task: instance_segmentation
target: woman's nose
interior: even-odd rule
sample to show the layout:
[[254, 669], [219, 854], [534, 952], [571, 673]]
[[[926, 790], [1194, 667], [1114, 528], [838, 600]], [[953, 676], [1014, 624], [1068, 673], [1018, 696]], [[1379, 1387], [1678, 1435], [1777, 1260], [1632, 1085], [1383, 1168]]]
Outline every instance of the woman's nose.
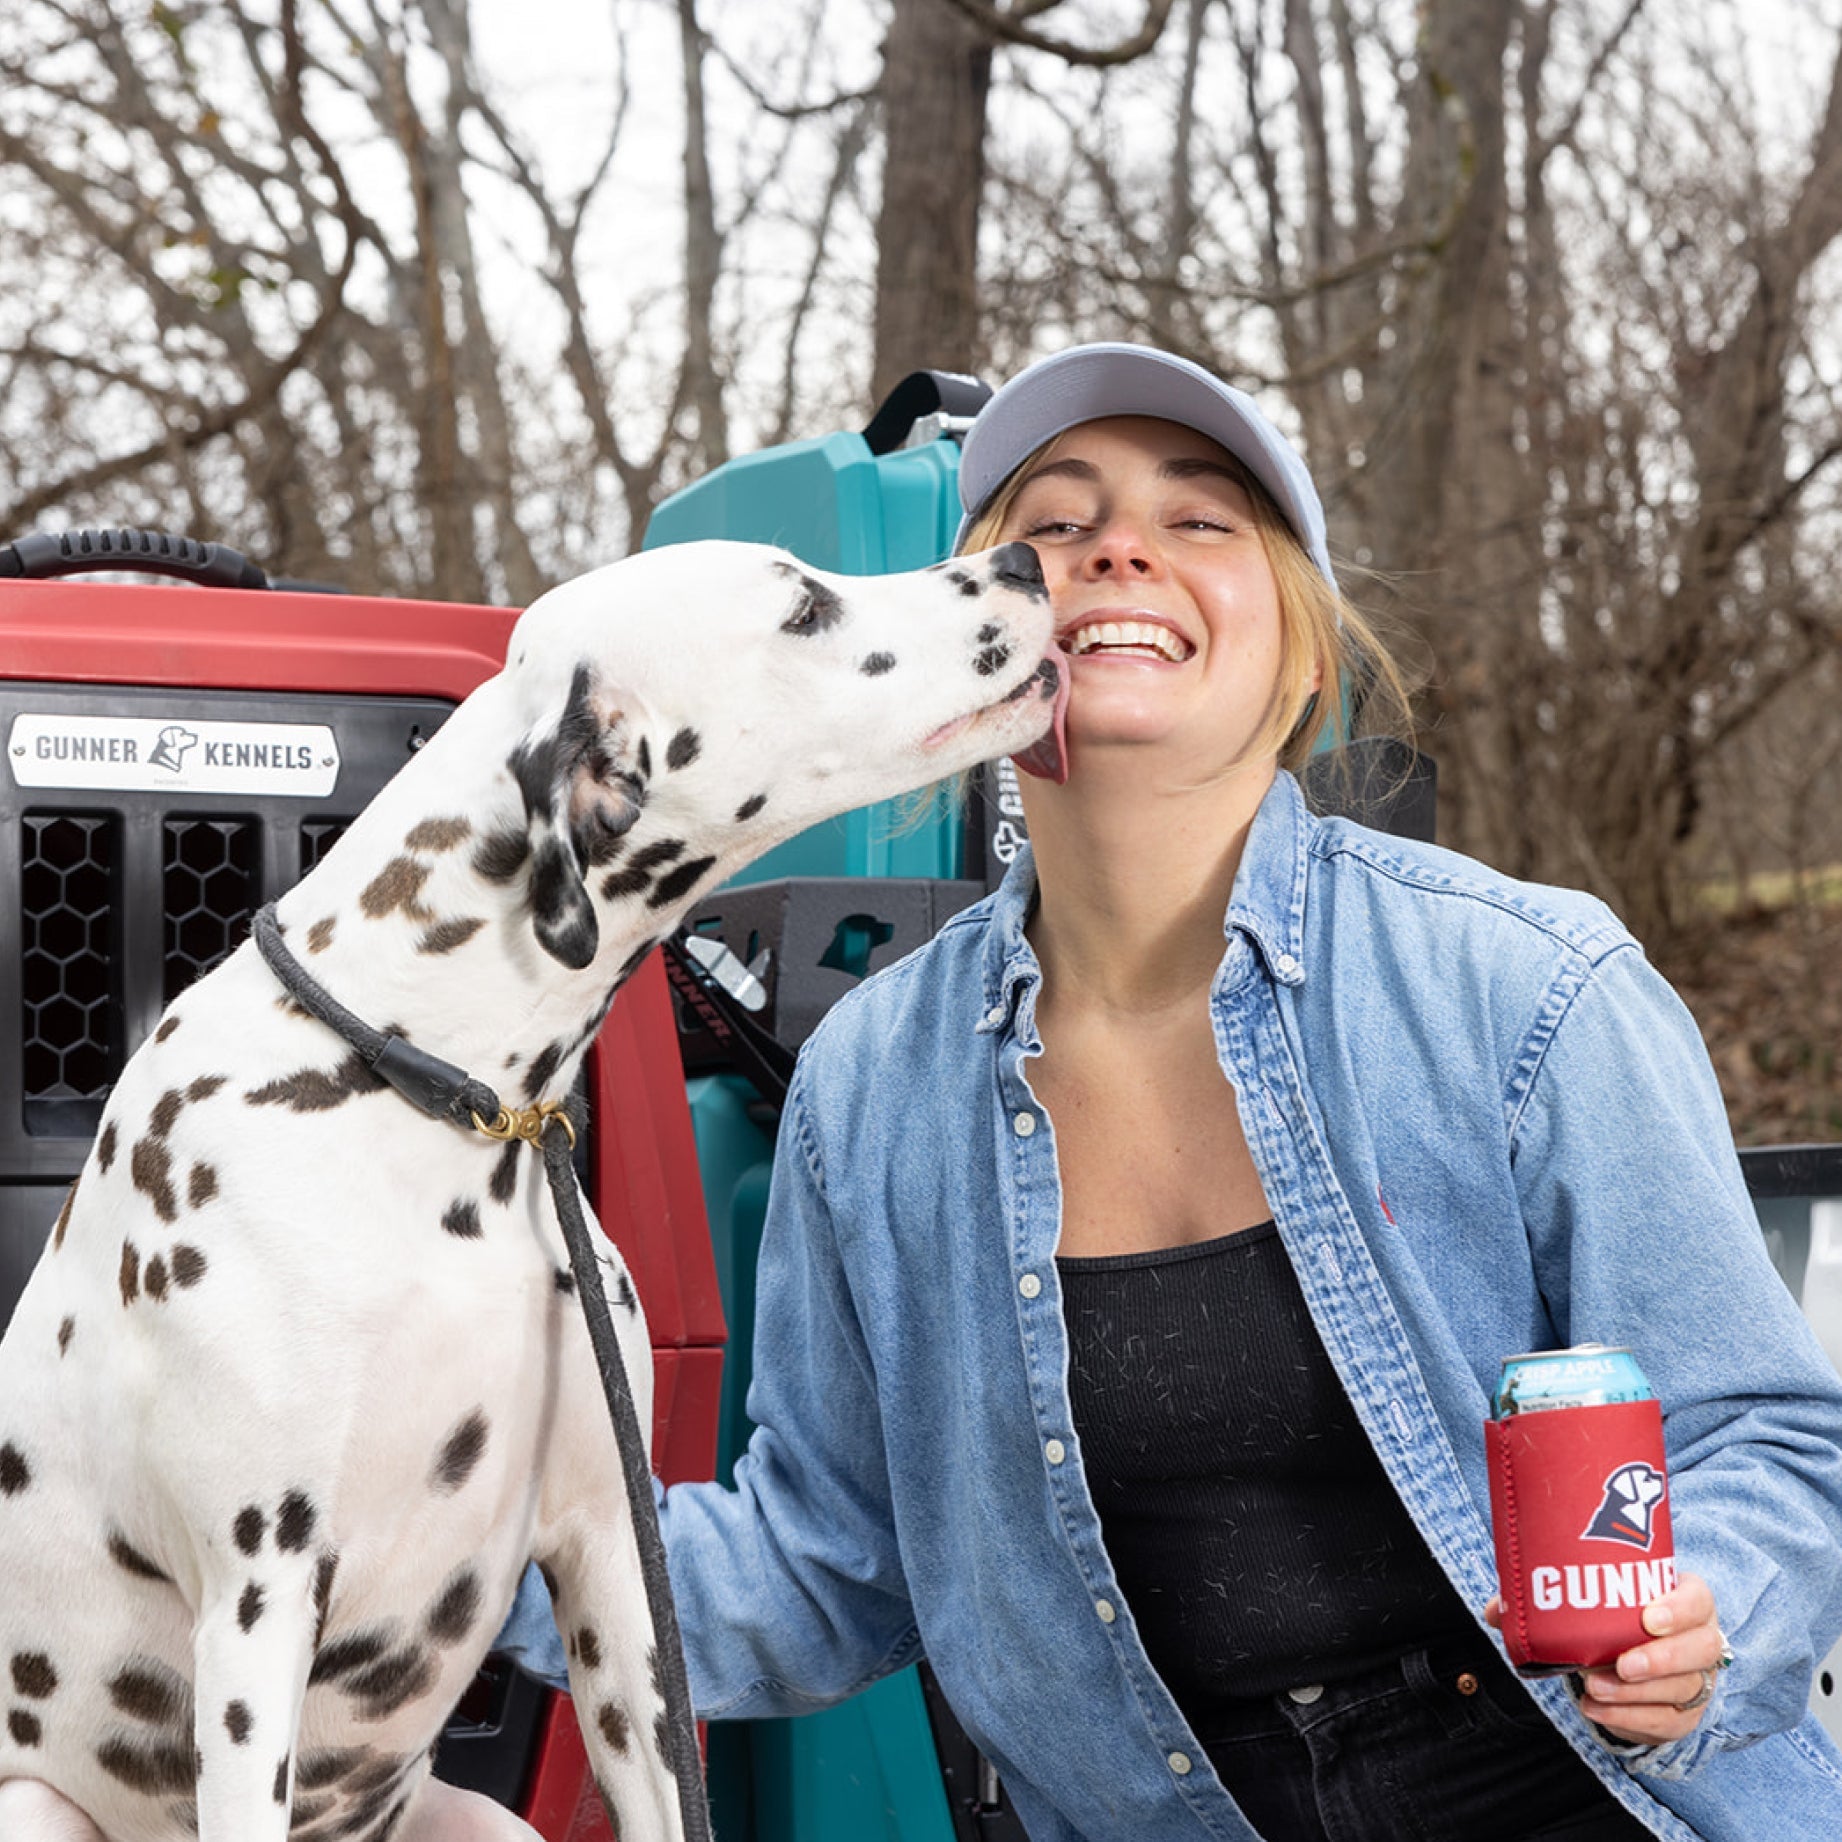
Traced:
[[1083, 559], [1083, 573], [1095, 577], [1133, 577], [1152, 574], [1157, 567], [1156, 546], [1148, 540], [1144, 527], [1138, 520], [1116, 517], [1107, 521], [1096, 531]]

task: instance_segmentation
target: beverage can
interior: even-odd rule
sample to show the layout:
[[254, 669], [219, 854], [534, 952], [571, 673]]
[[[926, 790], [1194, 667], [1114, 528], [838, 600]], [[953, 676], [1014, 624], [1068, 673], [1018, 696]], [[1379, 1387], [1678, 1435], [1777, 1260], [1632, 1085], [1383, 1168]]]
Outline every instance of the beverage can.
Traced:
[[1632, 1351], [1598, 1344], [1525, 1353], [1504, 1359], [1485, 1432], [1505, 1643], [1513, 1663], [1529, 1676], [1603, 1665], [1646, 1640], [1641, 1611], [1676, 1584], [1661, 1410]]
[[1655, 1398], [1633, 1353], [1627, 1348], [1587, 1343], [1565, 1349], [1525, 1353], [1504, 1359], [1492, 1401], [1493, 1418], [1502, 1419], [1517, 1414], [1574, 1406], [1602, 1405]]

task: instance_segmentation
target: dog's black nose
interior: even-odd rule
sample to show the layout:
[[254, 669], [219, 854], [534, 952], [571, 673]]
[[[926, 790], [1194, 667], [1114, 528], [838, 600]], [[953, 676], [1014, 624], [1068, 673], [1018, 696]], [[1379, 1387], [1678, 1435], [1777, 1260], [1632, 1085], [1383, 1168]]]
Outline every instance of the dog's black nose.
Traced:
[[1046, 592], [1039, 558], [1031, 546], [1019, 541], [1011, 541], [992, 551], [993, 579], [1003, 586], [1024, 592], [1039, 591]]

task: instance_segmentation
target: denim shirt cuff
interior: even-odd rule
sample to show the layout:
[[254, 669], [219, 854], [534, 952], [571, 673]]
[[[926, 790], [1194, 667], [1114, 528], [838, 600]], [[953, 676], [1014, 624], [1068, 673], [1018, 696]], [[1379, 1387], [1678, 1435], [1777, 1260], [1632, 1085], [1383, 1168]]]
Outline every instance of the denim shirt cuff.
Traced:
[[1702, 1712], [1702, 1718], [1690, 1733], [1678, 1740], [1657, 1744], [1646, 1744], [1621, 1741], [1596, 1725], [1593, 1730], [1603, 1745], [1635, 1776], [1663, 1781], [1679, 1781], [1691, 1777], [1713, 1754], [1748, 1743], [1746, 1737], [1723, 1732], [1718, 1725], [1726, 1684], [1717, 1680], [1716, 1692]]

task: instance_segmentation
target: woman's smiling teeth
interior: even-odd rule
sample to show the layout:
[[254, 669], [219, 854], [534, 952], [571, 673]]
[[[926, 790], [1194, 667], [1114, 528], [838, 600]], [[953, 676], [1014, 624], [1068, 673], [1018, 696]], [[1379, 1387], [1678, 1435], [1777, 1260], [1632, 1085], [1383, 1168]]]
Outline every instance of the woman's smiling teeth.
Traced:
[[1107, 619], [1077, 625], [1060, 639], [1060, 646], [1074, 658], [1102, 651], [1145, 652], [1172, 663], [1183, 663], [1195, 650], [1182, 637], [1170, 629], [1156, 623], [1128, 620]]

